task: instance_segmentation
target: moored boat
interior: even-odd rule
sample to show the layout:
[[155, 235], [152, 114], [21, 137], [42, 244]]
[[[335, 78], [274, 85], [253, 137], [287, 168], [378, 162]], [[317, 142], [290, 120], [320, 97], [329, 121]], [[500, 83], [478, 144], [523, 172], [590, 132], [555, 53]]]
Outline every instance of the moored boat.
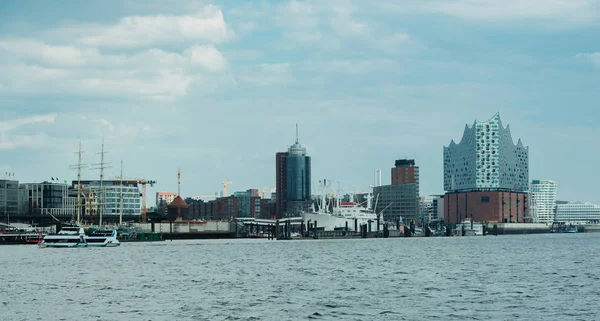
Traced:
[[317, 228], [327, 231], [340, 230], [345, 230], [358, 232], [363, 225], [370, 226], [371, 231], [378, 231], [377, 224], [379, 220], [379, 230], [382, 230], [384, 222], [382, 217], [382, 213], [376, 213], [372, 208], [372, 202], [373, 196], [370, 190], [367, 196], [367, 202], [366, 206], [353, 201], [352, 196], [348, 202], [342, 202], [339, 198], [333, 197], [328, 201], [326, 194], [327, 184], [323, 183], [323, 192], [318, 210], [310, 212], [300, 213], [305, 226], [309, 226], [310, 223], [317, 224]]
[[48, 247], [115, 247], [121, 245], [117, 237], [117, 229], [109, 230], [97, 230], [86, 235], [84, 228], [79, 226], [74, 226], [72, 227], [64, 227], [56, 234], [50, 234], [45, 236], [39, 246], [43, 248]]

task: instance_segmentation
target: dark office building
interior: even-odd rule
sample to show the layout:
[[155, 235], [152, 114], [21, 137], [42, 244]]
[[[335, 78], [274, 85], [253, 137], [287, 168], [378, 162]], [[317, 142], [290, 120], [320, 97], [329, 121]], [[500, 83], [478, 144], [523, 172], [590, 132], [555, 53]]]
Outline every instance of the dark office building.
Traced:
[[311, 158], [307, 155], [306, 148], [301, 145], [296, 137], [295, 143], [288, 148], [288, 152], [280, 152], [276, 154], [276, 212], [277, 218], [288, 216], [297, 216], [300, 212], [309, 210], [312, 204], [311, 199]]
[[306, 148], [303, 147], [297, 142], [289, 148], [287, 159], [287, 201], [309, 201], [311, 197], [311, 160], [306, 152]]
[[383, 212], [384, 219], [390, 221], [395, 221], [399, 219], [406, 220], [416, 220], [419, 215], [419, 167], [415, 165], [415, 161], [411, 159], [401, 159], [395, 161], [395, 167], [391, 169], [391, 185], [376, 186], [373, 190], [373, 195], [377, 201], [376, 212]]
[[419, 209], [418, 185], [414, 183], [406, 183], [408, 184], [388, 185], [378, 186], [373, 188], [373, 195], [377, 201], [376, 210], [377, 213], [383, 212], [384, 220], [394, 222], [400, 219], [407, 221], [418, 219]]

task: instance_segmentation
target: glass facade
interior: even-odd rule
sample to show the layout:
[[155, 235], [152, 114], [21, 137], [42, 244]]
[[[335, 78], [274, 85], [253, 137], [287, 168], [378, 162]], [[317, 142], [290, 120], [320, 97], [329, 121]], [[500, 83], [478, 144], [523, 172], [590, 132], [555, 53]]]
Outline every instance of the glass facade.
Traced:
[[495, 190], [527, 191], [529, 187], [528, 154], [528, 148], [519, 140], [517, 144], [513, 143], [509, 127], [503, 127], [499, 114], [497, 114], [486, 122], [476, 122], [470, 127], [466, 126], [462, 139], [457, 145], [453, 140], [448, 147], [444, 147], [444, 187], [446, 191]]
[[305, 201], [311, 199], [311, 158], [306, 154], [306, 149], [297, 142], [289, 148], [287, 159], [287, 201]]
[[55, 216], [70, 217], [76, 214], [75, 203], [72, 197], [69, 197], [69, 185], [61, 183], [44, 182], [40, 183], [31, 183], [21, 184], [21, 188], [26, 191], [28, 200], [28, 212], [35, 215], [42, 215], [51, 214]]
[[0, 214], [4, 215], [15, 216], [22, 213], [22, 199], [21, 192], [23, 192], [19, 190], [19, 185], [18, 181], [6, 180], [0, 180]]
[[373, 188], [373, 195], [376, 201], [376, 206], [375, 211], [378, 213], [383, 211], [384, 220], [393, 222], [397, 220], [411, 220], [418, 219], [419, 212], [419, 205], [420, 201], [418, 195], [417, 184], [413, 183], [397, 185], [390, 185], [378, 186]]

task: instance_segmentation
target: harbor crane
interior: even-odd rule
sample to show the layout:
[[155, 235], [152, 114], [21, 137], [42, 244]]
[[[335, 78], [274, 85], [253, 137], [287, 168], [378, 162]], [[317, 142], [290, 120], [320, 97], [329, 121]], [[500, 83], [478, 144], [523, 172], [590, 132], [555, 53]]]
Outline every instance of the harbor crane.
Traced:
[[223, 197], [227, 197], [228, 196], [227, 193], [227, 186], [231, 184], [232, 184], [232, 182], [227, 180], [226, 178], [222, 183], [223, 185]]
[[150, 185], [150, 187], [152, 187], [158, 182], [151, 180], [140, 179], [137, 183], [142, 185], [142, 210], [140, 223], [145, 223], [146, 221], [147, 208], [146, 205], [146, 185]]

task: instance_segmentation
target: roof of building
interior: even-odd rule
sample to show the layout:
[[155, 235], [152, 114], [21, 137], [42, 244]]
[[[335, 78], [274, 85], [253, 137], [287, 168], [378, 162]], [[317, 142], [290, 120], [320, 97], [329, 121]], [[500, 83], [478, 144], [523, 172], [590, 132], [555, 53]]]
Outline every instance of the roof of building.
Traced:
[[170, 207], [188, 207], [188, 206], [184, 200], [179, 196], [178, 196], [167, 206]]

